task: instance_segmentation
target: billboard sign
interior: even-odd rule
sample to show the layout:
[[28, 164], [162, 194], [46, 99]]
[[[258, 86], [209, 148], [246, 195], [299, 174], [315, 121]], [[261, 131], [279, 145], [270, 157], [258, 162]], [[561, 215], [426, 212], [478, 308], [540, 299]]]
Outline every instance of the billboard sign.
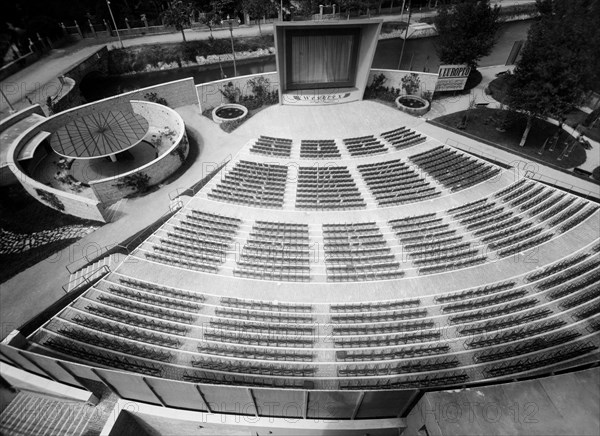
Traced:
[[436, 84], [435, 91], [460, 91], [464, 89], [469, 75], [471, 71], [470, 67], [466, 65], [440, 65], [438, 77]]

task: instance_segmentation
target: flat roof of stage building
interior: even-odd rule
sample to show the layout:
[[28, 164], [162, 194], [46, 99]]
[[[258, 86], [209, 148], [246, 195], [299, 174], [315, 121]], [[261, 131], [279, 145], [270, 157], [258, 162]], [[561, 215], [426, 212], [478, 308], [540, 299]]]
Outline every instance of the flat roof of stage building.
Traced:
[[368, 19], [344, 20], [334, 20], [312, 21], [301, 21], [279, 22], [273, 23], [275, 29], [279, 27], [337, 27], [335, 26], [344, 27], [354, 27], [368, 25], [378, 25], [384, 21], [382, 18], [375, 18], [371, 19], [367, 18]]

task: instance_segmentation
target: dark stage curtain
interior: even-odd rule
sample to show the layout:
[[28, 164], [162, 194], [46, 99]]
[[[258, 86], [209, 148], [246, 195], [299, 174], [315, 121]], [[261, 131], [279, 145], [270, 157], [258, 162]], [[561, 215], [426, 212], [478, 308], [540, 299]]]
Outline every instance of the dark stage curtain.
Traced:
[[291, 83], [296, 84], [325, 83], [347, 81], [351, 79], [351, 62], [354, 39], [352, 35], [303, 35], [292, 37], [291, 44], [292, 67], [291, 76]]

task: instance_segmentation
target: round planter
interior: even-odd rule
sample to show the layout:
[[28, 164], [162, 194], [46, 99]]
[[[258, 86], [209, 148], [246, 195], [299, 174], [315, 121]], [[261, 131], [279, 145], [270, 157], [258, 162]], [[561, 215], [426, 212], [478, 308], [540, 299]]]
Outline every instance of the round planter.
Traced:
[[422, 116], [430, 110], [430, 105], [429, 101], [420, 97], [415, 96], [411, 95], [403, 95], [394, 100], [398, 108], [399, 109], [404, 112], [416, 116]]
[[232, 121], [240, 120], [246, 117], [248, 112], [247, 107], [237, 104], [229, 103], [220, 105], [213, 109], [212, 113], [212, 117], [214, 122], [220, 124], [225, 122]]

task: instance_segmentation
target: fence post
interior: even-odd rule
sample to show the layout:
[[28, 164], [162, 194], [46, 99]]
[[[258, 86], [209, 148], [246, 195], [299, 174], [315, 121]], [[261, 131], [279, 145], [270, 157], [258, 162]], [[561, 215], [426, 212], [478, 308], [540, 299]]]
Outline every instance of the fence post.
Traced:
[[74, 20], [75, 26], [79, 34], [82, 39], [84, 38], [82, 31], [78, 24], [76, 20]]
[[91, 31], [95, 39], [96, 37], [97, 39], [97, 35], [94, 28], [92, 23], [91, 20], [88, 19], [88, 23]]

